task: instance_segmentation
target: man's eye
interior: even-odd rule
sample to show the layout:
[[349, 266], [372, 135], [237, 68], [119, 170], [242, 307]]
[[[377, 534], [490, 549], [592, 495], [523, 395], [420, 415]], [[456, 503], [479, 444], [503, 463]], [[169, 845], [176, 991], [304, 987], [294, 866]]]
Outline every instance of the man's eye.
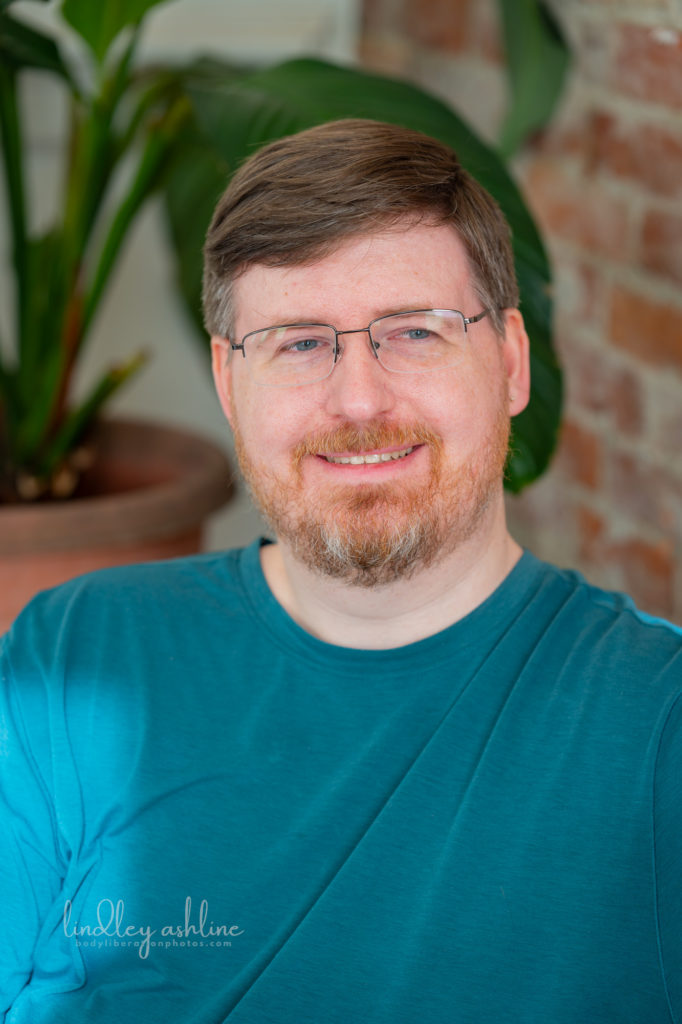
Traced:
[[426, 328], [409, 328], [403, 332], [403, 336], [408, 340], [412, 340], [419, 341], [427, 339], [433, 336], [433, 332]]
[[329, 351], [330, 345], [329, 341], [325, 339], [317, 338], [313, 336], [305, 336], [283, 339], [275, 354], [277, 356], [300, 356], [304, 355], [315, 356], [320, 356]]
[[321, 343], [317, 340], [312, 338], [305, 338], [292, 342], [288, 347], [289, 350], [300, 352], [309, 352], [317, 347]]
[[413, 342], [418, 342], [431, 341], [435, 340], [438, 336], [435, 332], [426, 327], [408, 327], [401, 328], [401, 329], [388, 336], [386, 340], [392, 344], [401, 344]]

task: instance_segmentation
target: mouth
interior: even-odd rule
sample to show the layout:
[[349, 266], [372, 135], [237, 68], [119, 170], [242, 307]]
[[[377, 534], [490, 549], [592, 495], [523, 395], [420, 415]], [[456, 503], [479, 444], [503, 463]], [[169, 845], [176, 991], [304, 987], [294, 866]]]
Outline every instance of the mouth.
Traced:
[[417, 446], [413, 446], [394, 451], [388, 452], [346, 455], [335, 455], [321, 454], [321, 457], [325, 459], [328, 463], [346, 465], [365, 465], [383, 463], [399, 460], [404, 458], [411, 454]]

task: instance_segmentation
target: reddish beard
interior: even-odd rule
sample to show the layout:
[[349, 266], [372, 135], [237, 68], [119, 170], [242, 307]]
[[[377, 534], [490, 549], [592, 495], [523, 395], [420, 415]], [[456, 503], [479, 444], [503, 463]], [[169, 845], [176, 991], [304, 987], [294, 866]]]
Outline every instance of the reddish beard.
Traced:
[[[361, 427], [348, 423], [334, 430], [308, 435], [292, 452], [293, 479], [279, 479], [262, 467], [255, 465], [247, 453], [237, 423], [233, 424], [239, 464], [255, 501], [277, 537], [289, 545], [295, 557], [316, 572], [358, 586], [375, 588], [409, 576], [451, 551], [473, 533], [502, 478], [509, 440], [509, 418], [502, 406], [490, 436], [482, 442], [472, 463], [452, 469], [445, 464], [442, 439], [423, 424], [412, 425], [378, 422]], [[346, 455], [383, 449], [399, 449], [418, 445], [427, 446], [431, 463], [427, 481], [409, 485], [392, 481], [348, 486], [342, 484], [317, 493], [305, 492], [304, 465], [306, 458], [329, 454]]]

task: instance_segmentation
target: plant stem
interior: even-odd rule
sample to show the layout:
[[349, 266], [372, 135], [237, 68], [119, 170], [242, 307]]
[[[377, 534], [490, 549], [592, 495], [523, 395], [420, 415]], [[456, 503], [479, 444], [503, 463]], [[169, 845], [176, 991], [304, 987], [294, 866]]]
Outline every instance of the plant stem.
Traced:
[[150, 130], [147, 144], [140, 160], [134, 181], [115, 215], [104, 243], [90, 289], [85, 300], [82, 325], [84, 335], [89, 327], [130, 225], [141, 207], [157, 186], [181, 124], [190, 112], [189, 104], [183, 100], [174, 105], [157, 127]]
[[17, 106], [16, 73], [9, 67], [0, 66], [0, 134], [2, 145], [8, 205], [13, 239], [13, 260], [15, 269], [17, 334], [20, 339], [19, 359], [25, 330], [25, 316], [27, 300], [27, 235], [23, 164], [22, 138]]
[[59, 428], [53, 434], [49, 445], [44, 454], [41, 469], [45, 477], [55, 472], [68, 454], [80, 441], [102, 406], [120, 387], [144, 365], [148, 358], [146, 353], [140, 352], [124, 363], [109, 369], [97, 383], [88, 397], [75, 409], [70, 411]]
[[119, 103], [130, 80], [130, 66], [138, 34], [135, 30], [119, 62], [86, 107], [74, 101], [71, 120], [72, 127], [68, 189], [65, 201], [64, 234], [64, 267], [66, 293], [69, 297], [65, 307], [60, 337], [60, 370], [47, 423], [48, 436], [58, 429], [65, 417], [74, 367], [85, 337], [85, 326], [83, 316], [83, 295], [86, 254], [111, 177], [124, 150], [118, 145], [112, 126]]

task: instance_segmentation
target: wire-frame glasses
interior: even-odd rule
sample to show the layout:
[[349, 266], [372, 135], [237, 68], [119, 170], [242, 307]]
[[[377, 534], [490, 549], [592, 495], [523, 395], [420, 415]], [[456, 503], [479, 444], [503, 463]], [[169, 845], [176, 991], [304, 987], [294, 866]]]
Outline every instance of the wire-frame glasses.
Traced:
[[402, 312], [376, 318], [365, 328], [341, 331], [328, 324], [302, 323], [279, 325], [248, 332], [240, 343], [231, 345], [233, 350], [240, 350], [247, 363], [250, 374], [258, 385], [272, 387], [292, 387], [316, 383], [329, 376], [345, 351], [339, 340], [345, 334], [366, 333], [372, 353], [385, 370], [395, 373], [424, 373], [455, 365], [462, 359], [466, 351], [468, 326], [481, 320], [490, 312], [487, 308], [475, 316], [467, 317], [460, 311], [447, 309], [428, 309]]

